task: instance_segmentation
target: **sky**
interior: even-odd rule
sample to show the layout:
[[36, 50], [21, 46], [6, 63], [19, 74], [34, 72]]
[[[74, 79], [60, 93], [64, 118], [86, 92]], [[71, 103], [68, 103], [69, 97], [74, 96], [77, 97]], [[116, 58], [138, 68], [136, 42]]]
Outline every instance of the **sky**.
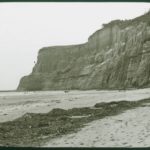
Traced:
[[36, 63], [39, 49], [43, 47], [58, 45], [65, 45], [78, 44], [87, 42], [88, 37], [97, 30], [100, 29], [103, 23], [106, 23], [116, 19], [131, 19], [141, 15], [148, 11], [150, 8], [150, 3], [95, 3], [80, 3], [82, 2], [76, 3], [71, 2], [69, 3], [51, 3], [25, 3], [21, 2], [21, 3], [14, 2], [12, 3], [0, 3], [0, 90], [14, 90], [17, 88], [20, 78], [31, 73], [34, 65], [34, 60]]

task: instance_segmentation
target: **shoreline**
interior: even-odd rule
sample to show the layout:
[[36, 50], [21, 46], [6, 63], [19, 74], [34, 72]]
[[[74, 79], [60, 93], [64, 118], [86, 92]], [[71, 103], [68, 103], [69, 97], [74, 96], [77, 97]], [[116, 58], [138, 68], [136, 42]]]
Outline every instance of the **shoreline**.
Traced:
[[[135, 109], [139, 107], [146, 107], [142, 105], [145, 104], [150, 103], [150, 99], [142, 99], [144, 100], [134, 101], [115, 101], [106, 103], [104, 102], [98, 103], [91, 107], [74, 108], [65, 110], [65, 109], [56, 108], [51, 111], [47, 113], [40, 113], [36, 114], [32, 113], [28, 113], [21, 117], [12, 121], [4, 122], [5, 123], [0, 123], [0, 143], [4, 146], [42, 146], [47, 140], [56, 138], [57, 137], [68, 134], [69, 133], [75, 132], [79, 129], [83, 128], [86, 124], [96, 120], [102, 119], [109, 116], [115, 116], [127, 110]], [[73, 117], [71, 116], [84, 116], [82, 117]]]
[[148, 89], [131, 90], [127, 91], [118, 91], [112, 90], [114, 91], [105, 91], [107, 90], [101, 91], [71, 91], [68, 93], [63, 92], [65, 91], [49, 92], [31, 92], [27, 93], [21, 92], [15, 93], [17, 92], [5, 93], [0, 93], [0, 122], [12, 121], [13, 120], [24, 115], [26, 113], [46, 113], [50, 111], [54, 108], [70, 109], [75, 107], [77, 108], [86, 107], [90, 107], [96, 104], [97, 103], [104, 102], [119, 101], [123, 100], [132, 101], [148, 98], [150, 97], [150, 88], [146, 88]]
[[70, 92], [71, 91], [119, 91], [134, 90], [143, 89], [150, 88], [150, 87], [146, 87], [138, 88], [131, 87], [129, 88], [108, 88], [94, 89], [72, 89], [68, 90], [66, 89], [62, 89], [58, 90], [60, 89], [48, 90], [29, 90], [31, 91], [23, 90], [16, 90], [18, 89], [14, 90], [0, 90], [0, 94], [2, 92], [46, 92], [61, 91], [65, 91], [66, 90]]

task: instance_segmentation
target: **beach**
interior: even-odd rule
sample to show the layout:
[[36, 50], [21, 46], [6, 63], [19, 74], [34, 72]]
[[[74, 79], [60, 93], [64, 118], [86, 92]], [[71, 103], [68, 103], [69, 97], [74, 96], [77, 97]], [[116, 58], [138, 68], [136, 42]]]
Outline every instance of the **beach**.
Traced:
[[[73, 129], [72, 132], [67, 132], [58, 136], [51, 138], [47, 138], [43, 143], [36, 146], [49, 147], [140, 147], [138, 146], [145, 147], [150, 146], [148, 142], [150, 138], [150, 130], [149, 126], [150, 122], [150, 115], [149, 102], [133, 109], [128, 109], [118, 113], [112, 115], [106, 114], [101, 119], [95, 118], [88, 121], [83, 122], [82, 126], [78, 125], [73, 128], [77, 128], [77, 130]], [[94, 90], [88, 91], [70, 91], [66, 94], [64, 91], [60, 91], [22, 92], [0, 92], [0, 122], [9, 125], [9, 121], [13, 122], [18, 119], [22, 120], [26, 114], [33, 114], [37, 114], [36, 118], [41, 114], [45, 114], [55, 109], [62, 110], [70, 111], [75, 108], [81, 110], [78, 108], [84, 109], [85, 107], [90, 109], [96, 104], [105, 102], [107, 107], [107, 103], [115, 102], [128, 101], [135, 102], [143, 99], [150, 98], [150, 89], [149, 88], [145, 89], [129, 90], [122, 91], [124, 90], [98, 91]], [[81, 117], [81, 116], [71, 116], [74, 117]], [[86, 117], [82, 113], [83, 117]]]
[[100, 120], [94, 121], [86, 125], [86, 126], [76, 133], [71, 134], [67, 135], [51, 140], [44, 145], [44, 146], [49, 147], [150, 147], [150, 142], [149, 144], [150, 138], [150, 107], [141, 107], [143, 108], [138, 108], [133, 110], [129, 110], [121, 114], [114, 116], [110, 117], [110, 116]]

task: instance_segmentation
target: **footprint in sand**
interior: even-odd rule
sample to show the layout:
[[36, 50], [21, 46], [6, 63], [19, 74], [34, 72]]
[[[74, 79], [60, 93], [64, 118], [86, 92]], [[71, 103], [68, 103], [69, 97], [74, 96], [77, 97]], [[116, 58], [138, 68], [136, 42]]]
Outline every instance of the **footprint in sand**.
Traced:
[[139, 140], [143, 140], [144, 139], [140, 137]]
[[66, 142], [64, 143], [68, 145], [70, 143]]
[[123, 142], [125, 143], [121, 143], [124, 145], [129, 144], [127, 142]]
[[51, 100], [52, 103], [61, 103], [61, 101], [59, 100]]
[[98, 140], [93, 140], [94, 145], [97, 141], [98, 143]]
[[67, 141], [68, 140], [64, 140], [65, 144]]
[[71, 98], [69, 101], [73, 101]]
[[105, 126], [106, 124], [106, 126], [110, 124], [106, 123], [104, 123]]
[[85, 144], [81, 142], [80, 145], [84, 145]]
[[113, 138], [111, 138], [111, 141], [115, 141], [115, 139]]

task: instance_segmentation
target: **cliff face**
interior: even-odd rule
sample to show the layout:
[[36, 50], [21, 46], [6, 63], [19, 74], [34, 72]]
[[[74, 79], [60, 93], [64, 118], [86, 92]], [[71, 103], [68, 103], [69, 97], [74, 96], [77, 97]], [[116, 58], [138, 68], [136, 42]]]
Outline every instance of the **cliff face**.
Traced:
[[139, 88], [146, 87], [150, 86], [150, 12], [133, 20], [123, 21], [113, 21], [108, 24], [105, 24], [103, 28], [99, 30], [89, 37], [88, 42], [84, 44], [79, 45], [67, 46], [62, 46], [48, 47], [44, 48], [39, 51], [37, 64], [35, 65], [31, 74], [22, 78], [18, 87], [18, 90], [53, 90], [76, 89], [81, 89], [85, 90], [90, 89], [107, 89], [126, 88], [135, 87]]

